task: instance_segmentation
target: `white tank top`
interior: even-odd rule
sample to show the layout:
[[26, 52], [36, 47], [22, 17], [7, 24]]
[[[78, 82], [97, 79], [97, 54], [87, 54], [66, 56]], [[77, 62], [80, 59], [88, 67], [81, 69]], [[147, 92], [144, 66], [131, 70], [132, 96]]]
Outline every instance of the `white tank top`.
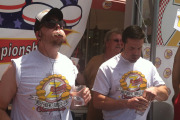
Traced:
[[37, 50], [36, 50], [26, 55], [16, 59], [11, 60], [16, 68], [16, 74], [17, 92], [15, 97], [13, 101], [11, 116], [11, 120], [72, 120], [70, 108], [71, 103], [72, 99], [69, 95], [71, 87], [75, 85], [75, 81], [77, 74], [77, 68], [73, 64], [71, 60], [64, 55], [58, 53], [60, 57], [56, 60], [48, 58], [42, 54]]

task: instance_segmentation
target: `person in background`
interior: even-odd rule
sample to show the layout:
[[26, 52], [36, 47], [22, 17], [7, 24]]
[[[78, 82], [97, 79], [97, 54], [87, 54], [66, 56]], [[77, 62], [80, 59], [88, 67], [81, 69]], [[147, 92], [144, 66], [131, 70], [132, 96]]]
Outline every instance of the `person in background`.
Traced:
[[[114, 56], [120, 53], [122, 49], [122, 30], [118, 29], [119, 28], [115, 28], [107, 32], [104, 38], [104, 52], [103, 54], [92, 57], [88, 63], [83, 73], [86, 85], [91, 90], [94, 83], [95, 77], [97, 73], [99, 66], [104, 62]], [[102, 111], [103, 110], [94, 108], [93, 103], [93, 101], [91, 100], [88, 105], [88, 110], [86, 120], [103, 120]]]
[[100, 66], [92, 89], [93, 91], [93, 101], [94, 107], [98, 109], [102, 109], [103, 113], [104, 120], [146, 120], [147, 114], [149, 110], [151, 101], [156, 100], [163, 101], [168, 99], [168, 90], [169, 90], [166, 86], [164, 82], [159, 75], [154, 65], [150, 61], [146, 60], [141, 57], [142, 48], [144, 41], [145, 35], [142, 29], [139, 26], [133, 25], [128, 27], [124, 30], [122, 34], [123, 48], [122, 52], [111, 58], [105, 62]]
[[173, 68], [172, 77], [172, 81], [174, 92], [173, 100], [174, 108], [174, 120], [180, 120], [180, 114], [179, 116], [180, 110], [180, 73], [179, 75], [180, 67], [180, 61], [179, 63], [180, 59], [180, 48], [179, 46], [175, 56], [174, 61]]
[[[42, 10], [36, 17], [36, 21], [34, 27], [35, 35], [38, 41], [38, 49], [33, 51], [26, 55], [20, 57], [16, 59], [12, 59], [12, 62], [4, 73], [0, 82], [0, 120], [10, 120], [10, 118], [5, 111], [9, 104], [13, 98], [12, 104], [11, 119], [16, 120], [72, 120], [71, 112], [69, 107], [74, 107], [72, 103], [73, 99], [72, 87], [74, 87], [76, 78], [78, 73], [77, 69], [69, 58], [59, 52], [58, 52], [60, 47], [64, 41], [66, 37], [65, 33], [63, 29], [65, 27], [65, 23], [63, 20], [63, 15], [61, 11], [57, 8]], [[85, 88], [83, 91], [83, 97], [86, 105], [91, 98], [91, 97], [89, 88]]]

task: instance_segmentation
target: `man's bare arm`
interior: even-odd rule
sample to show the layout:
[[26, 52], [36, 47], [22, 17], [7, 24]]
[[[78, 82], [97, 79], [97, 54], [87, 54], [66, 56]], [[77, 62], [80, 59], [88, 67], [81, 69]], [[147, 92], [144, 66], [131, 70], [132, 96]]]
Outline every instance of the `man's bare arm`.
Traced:
[[151, 87], [144, 90], [144, 95], [143, 95], [148, 101], [152, 101], [156, 99], [156, 100], [160, 101], [164, 101], [167, 100], [170, 92], [170, 89], [168, 88], [164, 85], [156, 87]]
[[16, 82], [15, 72], [16, 72], [15, 68], [12, 63], [11, 63], [7, 69], [4, 73], [1, 80], [0, 81], [0, 120], [8, 120], [10, 119], [8, 115], [6, 114], [6, 110], [11, 101], [14, 96], [15, 96], [17, 87]]
[[95, 108], [109, 111], [114, 110], [122, 109], [126, 108], [140, 110], [145, 110], [148, 106], [149, 102], [144, 98], [142, 96], [138, 97], [134, 97], [130, 99], [126, 100], [128, 99], [124, 100], [126, 99], [118, 99], [120, 100], [113, 99], [109, 97], [103, 95], [97, 92], [94, 92], [93, 95], [93, 103]]

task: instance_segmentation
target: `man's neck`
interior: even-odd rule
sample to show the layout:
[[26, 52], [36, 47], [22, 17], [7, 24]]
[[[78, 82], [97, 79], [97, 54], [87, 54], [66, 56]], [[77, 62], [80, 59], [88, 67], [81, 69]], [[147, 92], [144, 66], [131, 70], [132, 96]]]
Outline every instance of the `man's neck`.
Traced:
[[59, 47], [47, 47], [49, 48], [45, 47], [47, 48], [43, 47], [38, 47], [38, 50], [44, 55], [48, 57], [53, 59], [57, 59], [58, 57], [58, 55]]

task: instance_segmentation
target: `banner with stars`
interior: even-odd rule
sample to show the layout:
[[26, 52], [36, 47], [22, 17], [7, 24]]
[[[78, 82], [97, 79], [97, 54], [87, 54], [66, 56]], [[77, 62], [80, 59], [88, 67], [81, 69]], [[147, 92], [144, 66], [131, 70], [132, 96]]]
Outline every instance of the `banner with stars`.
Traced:
[[34, 34], [33, 28], [35, 20], [35, 16], [41, 11], [45, 9], [49, 9], [55, 7], [60, 9], [63, 13], [64, 18], [63, 18], [66, 22], [68, 27], [64, 30], [67, 36], [66, 41], [62, 46], [61, 45], [60, 52], [70, 57], [76, 46], [83, 35], [85, 30], [87, 21], [91, 6], [92, 0], [85, 0], [87, 1], [81, 0], [36, 0], [0, 0], [0, 35], [0, 68], [1, 72], [0, 75], [0, 79], [4, 70], [10, 62], [12, 58], [16, 58], [29, 53], [31, 51], [37, 49], [37, 41]]

